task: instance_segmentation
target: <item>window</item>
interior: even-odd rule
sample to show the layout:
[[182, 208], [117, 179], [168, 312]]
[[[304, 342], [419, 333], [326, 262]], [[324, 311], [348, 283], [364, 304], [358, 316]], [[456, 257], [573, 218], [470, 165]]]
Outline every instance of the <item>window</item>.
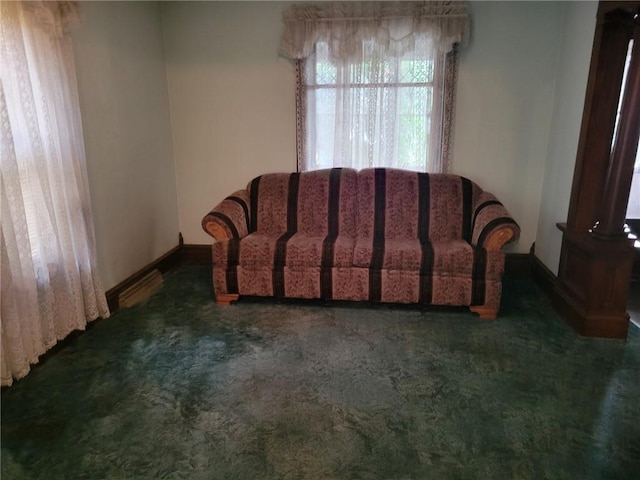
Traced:
[[[448, 149], [443, 149], [443, 144], [449, 145], [450, 123], [444, 121], [451, 117], [453, 104], [449, 103], [446, 115], [444, 101], [447, 86], [452, 92], [453, 85], [445, 85], [445, 67], [448, 57], [451, 68], [455, 67], [454, 54], [437, 58], [430, 54], [430, 42], [424, 37], [413, 51], [396, 58], [382, 56], [373, 41], [366, 45], [366, 54], [361, 62], [337, 62], [330, 59], [326, 42], [316, 43], [316, 52], [303, 61], [298, 71], [301, 96], [297, 99], [305, 114], [306, 136], [299, 140], [300, 169], [307, 170], [344, 166], [360, 169], [370, 167], [385, 166], [424, 171], [442, 171], [443, 155], [448, 155]], [[449, 75], [448, 79], [454, 79], [456, 75]]]
[[297, 149], [299, 170], [312, 170], [339, 166], [359, 169], [382, 166], [434, 172], [448, 171], [449, 147], [452, 132], [457, 59], [457, 44], [465, 37], [468, 26], [466, 7], [462, 2], [360, 2], [323, 6], [293, 6], [285, 14], [285, 27], [281, 47], [282, 53], [297, 61]]

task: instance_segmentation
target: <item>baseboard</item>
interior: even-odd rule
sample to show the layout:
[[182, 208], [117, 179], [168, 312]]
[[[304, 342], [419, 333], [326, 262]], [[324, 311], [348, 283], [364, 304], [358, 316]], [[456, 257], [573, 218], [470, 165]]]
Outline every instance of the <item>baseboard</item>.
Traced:
[[558, 296], [556, 288], [557, 276], [545, 265], [542, 262], [538, 257], [533, 254], [531, 256], [531, 276], [545, 293], [545, 294], [555, 302]]
[[531, 275], [532, 263], [532, 254], [528, 253], [507, 253], [505, 256], [505, 261], [504, 276], [527, 276]]
[[182, 262], [182, 257], [183, 245], [181, 243], [162, 256], [141, 269], [106, 292], [106, 297], [110, 311], [113, 313], [119, 309], [119, 297], [121, 293], [130, 287], [156, 269], [163, 274], [178, 267]]
[[184, 244], [182, 252], [182, 260], [184, 264], [203, 265], [212, 266], [212, 245], [203, 244]]

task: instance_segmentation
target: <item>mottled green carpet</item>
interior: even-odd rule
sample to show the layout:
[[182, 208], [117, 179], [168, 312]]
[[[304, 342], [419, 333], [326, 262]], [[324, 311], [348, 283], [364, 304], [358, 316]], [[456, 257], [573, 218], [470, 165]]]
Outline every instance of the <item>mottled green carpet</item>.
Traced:
[[432, 309], [262, 302], [243, 302], [231, 307], [218, 307], [212, 300], [208, 268], [185, 267], [165, 277], [165, 287], [144, 305], [122, 311], [94, 325], [36, 367], [29, 376], [2, 392], [2, 480], [17, 479], [612, 479], [640, 479], [640, 331], [632, 326], [627, 342], [580, 338], [563, 325], [533, 282], [527, 278], [505, 278], [503, 309], [498, 321], [483, 321], [463, 309]]

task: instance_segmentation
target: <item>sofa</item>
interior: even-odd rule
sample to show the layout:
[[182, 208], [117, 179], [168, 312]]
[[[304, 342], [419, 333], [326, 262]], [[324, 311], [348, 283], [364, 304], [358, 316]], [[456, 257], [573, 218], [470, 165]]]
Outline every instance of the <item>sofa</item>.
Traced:
[[202, 228], [215, 239], [212, 249], [214, 294], [218, 303], [228, 304], [238, 299], [239, 295], [334, 300], [466, 306], [483, 318], [496, 318], [500, 304], [505, 256], [501, 247], [518, 239], [520, 228], [496, 197], [465, 177], [449, 174], [432, 174], [389, 168], [372, 168], [359, 171], [347, 168], [334, 168], [319, 171], [265, 174], [251, 180], [245, 189], [237, 191], [224, 199], [203, 218]]

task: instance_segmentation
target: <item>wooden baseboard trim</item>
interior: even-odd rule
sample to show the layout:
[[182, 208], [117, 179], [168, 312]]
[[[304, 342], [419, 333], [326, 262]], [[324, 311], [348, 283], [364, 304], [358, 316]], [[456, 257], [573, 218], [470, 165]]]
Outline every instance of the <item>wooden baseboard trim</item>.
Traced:
[[212, 266], [212, 245], [203, 244], [184, 244], [182, 252], [182, 260], [184, 264], [203, 265]]
[[545, 293], [549, 297], [555, 302], [555, 298], [557, 295], [556, 287], [557, 279], [556, 275], [545, 265], [542, 262], [538, 257], [533, 254], [531, 256], [531, 276]]
[[532, 265], [532, 255], [529, 253], [507, 253], [505, 256], [505, 263], [504, 276], [527, 276], [531, 275]]
[[107, 302], [111, 313], [116, 312], [119, 308], [119, 294], [133, 285], [147, 275], [153, 270], [157, 269], [163, 274], [176, 268], [182, 263], [182, 255], [183, 245], [180, 244], [146, 266], [136, 272], [106, 292]]

